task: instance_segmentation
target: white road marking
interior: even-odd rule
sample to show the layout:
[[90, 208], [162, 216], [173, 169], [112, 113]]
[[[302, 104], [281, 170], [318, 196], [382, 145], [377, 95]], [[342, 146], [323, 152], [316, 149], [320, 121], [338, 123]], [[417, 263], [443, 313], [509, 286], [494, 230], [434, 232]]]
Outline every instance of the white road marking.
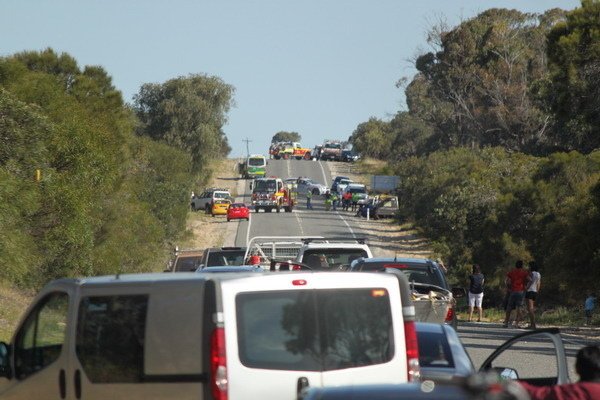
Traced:
[[[348, 228], [354, 239], [356, 239], [356, 235], [353, 229], [352, 228], [343, 216], [337, 210], [335, 211], [338, 216], [344, 223]], [[327, 181], [326, 176], [322, 162], [322, 161], [319, 160], [318, 162], [321, 168], [322, 173], [323, 177], [323, 181], [326, 183]]]

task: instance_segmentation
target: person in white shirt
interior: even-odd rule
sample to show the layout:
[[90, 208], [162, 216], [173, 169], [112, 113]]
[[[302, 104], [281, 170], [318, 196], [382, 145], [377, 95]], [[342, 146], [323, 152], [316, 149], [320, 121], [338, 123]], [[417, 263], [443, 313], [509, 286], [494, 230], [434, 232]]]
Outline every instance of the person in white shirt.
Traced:
[[527, 304], [527, 308], [530, 320], [530, 324], [529, 328], [534, 329], [536, 328], [535, 315], [535, 304], [541, 285], [541, 276], [538, 271], [538, 267], [534, 261], [530, 261], [529, 264], [529, 275], [527, 284], [525, 297]]

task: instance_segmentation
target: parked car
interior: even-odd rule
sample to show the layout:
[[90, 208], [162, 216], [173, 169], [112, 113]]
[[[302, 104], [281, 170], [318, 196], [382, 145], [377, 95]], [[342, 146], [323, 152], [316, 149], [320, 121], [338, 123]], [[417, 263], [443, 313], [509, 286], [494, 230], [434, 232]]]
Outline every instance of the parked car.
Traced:
[[245, 264], [244, 255], [245, 257], [246, 247], [212, 247], [204, 250], [201, 266], [203, 267], [214, 266], [240, 266]]
[[343, 162], [353, 162], [357, 161], [361, 158], [360, 157], [357, 153], [352, 150], [347, 149], [343, 149], [345, 150], [342, 150], [342, 155], [341, 157]]
[[251, 265], [242, 265], [240, 266], [217, 266], [201, 267], [196, 270], [197, 273], [228, 273], [235, 272], [233, 273], [244, 272], [265, 272], [265, 269], [259, 266]]
[[454, 329], [450, 325], [444, 324], [417, 322], [416, 327], [419, 349], [420, 376], [423, 381], [427, 379], [441, 382], [457, 380], [465, 378], [475, 373], [476, 371], [472, 361]]
[[369, 217], [374, 219], [385, 218], [392, 218], [398, 213], [399, 209], [398, 196], [381, 195], [369, 199], [365, 205], [365, 206], [360, 209], [360, 216], [365, 217], [369, 216]]
[[231, 204], [231, 200], [227, 199], [218, 199], [214, 201], [212, 205], [211, 214], [213, 217], [217, 215], [227, 215], [228, 213], [228, 209]]
[[340, 181], [345, 180], [350, 181], [350, 178], [345, 176], [335, 176], [337, 177], [333, 178], [331, 189], [333, 191], [338, 191], [338, 187], [337, 186]]
[[348, 192], [354, 195], [356, 194], [358, 197], [357, 205], [363, 205], [368, 203], [369, 197], [365, 184], [349, 183], [343, 190], [344, 193]]
[[172, 257], [167, 266], [166, 272], [186, 272], [195, 271], [202, 263], [204, 252], [204, 250], [200, 249], [190, 249], [180, 250], [177, 246], [173, 253]]
[[210, 214], [212, 209], [213, 203], [217, 200], [232, 199], [230, 192], [226, 189], [214, 188], [207, 189], [199, 195], [194, 195], [191, 200], [191, 208], [193, 211], [204, 210], [208, 214]]
[[[419, 384], [351, 385], [346, 386], [312, 387], [304, 389], [300, 396], [300, 400], [386, 400], [390, 399], [403, 400], [529, 400], [529, 396], [516, 380], [536, 385], [548, 385], [569, 383], [569, 379], [565, 349], [558, 329], [552, 328], [526, 332], [509, 339], [494, 351], [482, 365], [479, 372], [463, 379], [457, 379], [445, 382], [433, 381], [425, 379]], [[555, 372], [550, 376], [544, 375], [547, 368], [549, 364]], [[538, 349], [543, 348], [532, 357], [533, 349]], [[499, 366], [493, 367], [497, 362]]]
[[358, 279], [357, 274], [296, 272], [274, 273], [252, 273], [127, 274], [53, 281], [44, 287], [28, 309], [10, 344], [0, 342], [0, 397], [14, 399], [146, 399], [150, 400], [183, 399], [269, 399], [296, 400], [300, 389], [306, 386], [394, 383], [403, 383], [410, 380], [418, 368], [418, 348], [407, 281], [401, 286], [392, 274], [365, 274]]
[[[410, 283], [415, 299], [415, 307], [418, 320], [424, 322], [448, 323], [456, 330], [458, 324], [457, 317], [454, 310], [456, 303], [453, 293], [460, 295], [464, 294], [464, 288], [451, 288], [447, 281], [443, 271], [437, 262], [428, 259], [410, 258], [394, 258], [363, 258], [353, 261], [348, 270], [356, 272], [360, 271], [385, 272], [390, 269], [403, 273]], [[433, 291], [435, 298], [431, 295]]]
[[286, 184], [292, 184], [296, 185], [296, 189], [297, 193], [301, 194], [305, 194], [309, 191], [314, 195], [321, 195], [325, 194], [328, 188], [324, 185], [320, 183], [316, 182], [309, 178], [300, 177], [298, 178], [289, 178], [285, 180]]
[[249, 221], [250, 215], [250, 211], [248, 207], [245, 203], [232, 203], [227, 210], [227, 222], [236, 219], [244, 219]]

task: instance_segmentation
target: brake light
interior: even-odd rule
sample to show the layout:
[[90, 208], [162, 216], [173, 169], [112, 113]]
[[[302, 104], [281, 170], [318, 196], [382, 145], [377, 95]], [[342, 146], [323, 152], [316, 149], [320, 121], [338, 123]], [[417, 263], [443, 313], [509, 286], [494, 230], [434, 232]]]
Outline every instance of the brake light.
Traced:
[[210, 385], [213, 398], [217, 400], [228, 400], [228, 385], [227, 370], [224, 328], [215, 328], [212, 334], [211, 339], [210, 368]]
[[386, 268], [396, 268], [401, 269], [408, 268], [408, 266], [404, 264], [384, 264], [383, 267]]
[[417, 335], [414, 321], [404, 321], [404, 329], [406, 349], [407, 367], [407, 377], [409, 382], [419, 381], [420, 375], [419, 355]]
[[454, 317], [454, 311], [452, 307], [449, 307], [445, 318], [445, 322], [449, 323], [452, 322], [452, 321]]
[[293, 280], [292, 283], [295, 286], [303, 286], [307, 284], [307, 281], [303, 279], [299, 279], [297, 280]]

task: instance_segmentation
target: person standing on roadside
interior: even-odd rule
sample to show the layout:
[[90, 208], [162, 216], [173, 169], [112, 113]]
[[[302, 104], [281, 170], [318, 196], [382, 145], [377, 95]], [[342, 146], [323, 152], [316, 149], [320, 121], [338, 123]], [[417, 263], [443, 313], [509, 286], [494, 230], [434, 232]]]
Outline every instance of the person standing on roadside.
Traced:
[[469, 277], [469, 289], [468, 296], [469, 316], [468, 321], [471, 322], [474, 308], [478, 308], [478, 317], [477, 322], [480, 322], [483, 316], [482, 304], [484, 284], [484, 276], [481, 272], [481, 268], [478, 264], [474, 264], [472, 268], [472, 273]]
[[313, 209], [312, 202], [312, 191], [310, 190], [308, 190], [306, 194], [306, 208], [311, 210]]
[[593, 293], [588, 293], [588, 294], [584, 304], [584, 311], [586, 319], [586, 321], [585, 325], [591, 325], [593, 312], [596, 306], [596, 302], [597, 300]]
[[541, 276], [538, 270], [538, 268], [535, 262], [531, 261], [529, 264], [529, 274], [526, 293], [525, 296], [530, 322], [529, 328], [536, 329], [535, 314], [535, 303], [537, 299], [537, 296], [541, 287]]
[[523, 305], [526, 284], [529, 275], [527, 271], [523, 269], [523, 260], [519, 260], [515, 263], [515, 267], [508, 272], [506, 278], [506, 283], [510, 288], [510, 292], [506, 309], [506, 313], [505, 320], [502, 327], [507, 327], [511, 316], [512, 310], [516, 310], [516, 317], [514, 326], [518, 328], [521, 317], [521, 309]]

